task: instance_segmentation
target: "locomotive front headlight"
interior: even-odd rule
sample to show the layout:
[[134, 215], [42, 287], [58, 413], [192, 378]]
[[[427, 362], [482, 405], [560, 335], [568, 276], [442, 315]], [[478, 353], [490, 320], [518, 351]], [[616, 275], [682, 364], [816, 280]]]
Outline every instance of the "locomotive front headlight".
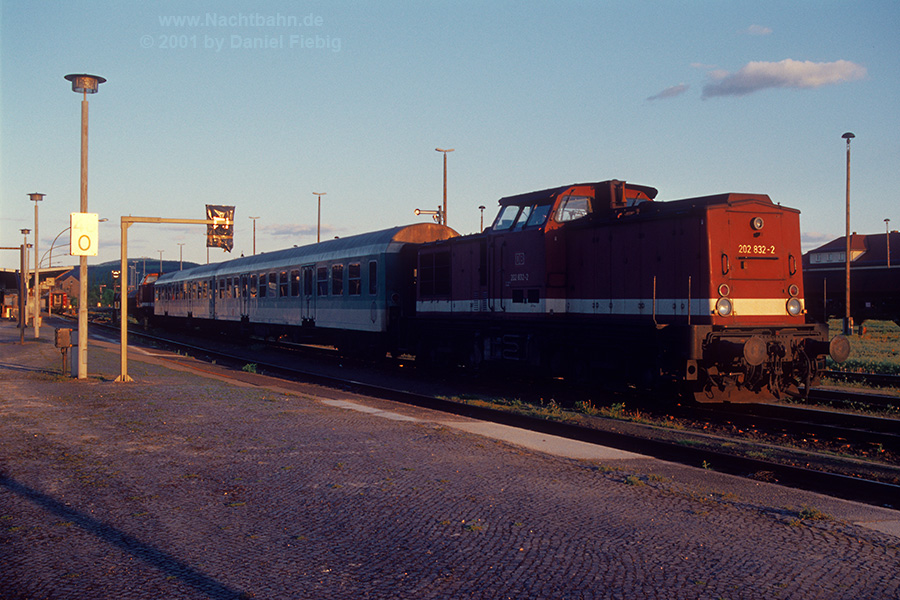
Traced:
[[726, 297], [722, 297], [717, 300], [715, 307], [718, 314], [723, 317], [727, 317], [732, 313], [733, 307], [732, 303], [730, 299]]
[[763, 229], [764, 225], [764, 221], [762, 217], [756, 216], [751, 221], [751, 228], [756, 231]]
[[793, 297], [788, 300], [786, 304], [787, 312], [792, 316], [797, 316], [801, 314], [802, 310], [802, 304], [798, 298]]

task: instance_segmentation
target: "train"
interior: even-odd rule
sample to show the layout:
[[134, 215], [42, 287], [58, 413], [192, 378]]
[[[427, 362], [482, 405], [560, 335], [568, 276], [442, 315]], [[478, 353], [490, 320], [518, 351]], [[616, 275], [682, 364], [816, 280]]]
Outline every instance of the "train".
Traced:
[[519, 365], [530, 373], [653, 390], [675, 388], [697, 402], [744, 402], [770, 399], [814, 384], [828, 357], [842, 363], [850, 352], [846, 337], [829, 338], [827, 325], [806, 321], [798, 210], [777, 205], [766, 195], [731, 193], [660, 202], [655, 188], [616, 180], [567, 185], [501, 198], [495, 221], [481, 233], [462, 235], [438, 223], [418, 223], [166, 273], [153, 282], [152, 320], [158, 323], [335, 346], [344, 353], [360, 356], [414, 355], [418, 364], [478, 369], [493, 365]]

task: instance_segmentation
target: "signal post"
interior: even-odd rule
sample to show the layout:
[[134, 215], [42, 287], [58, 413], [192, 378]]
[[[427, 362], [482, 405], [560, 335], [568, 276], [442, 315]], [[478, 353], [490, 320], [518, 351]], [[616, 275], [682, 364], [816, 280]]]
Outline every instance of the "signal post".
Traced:
[[[121, 273], [127, 273], [127, 230], [134, 223], [175, 224], [191, 224], [233, 228], [233, 220], [211, 219], [178, 219], [154, 217], [143, 217], [121, 216]], [[120, 313], [121, 317], [120, 326], [120, 375], [116, 378], [115, 382], [130, 382], [134, 380], [127, 374], [127, 286], [123, 285], [120, 298]]]

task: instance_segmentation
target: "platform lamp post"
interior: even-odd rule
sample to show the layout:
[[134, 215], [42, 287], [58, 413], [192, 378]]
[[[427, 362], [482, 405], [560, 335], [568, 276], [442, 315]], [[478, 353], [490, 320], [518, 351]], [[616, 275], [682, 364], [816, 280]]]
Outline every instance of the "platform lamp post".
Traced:
[[34, 314], [33, 319], [35, 339], [40, 339], [40, 280], [39, 278], [40, 270], [38, 254], [38, 203], [43, 200], [45, 194], [37, 193], [31, 193], [28, 198], [35, 203], [34, 228], [34, 256], [35, 260], [34, 273]]
[[478, 207], [480, 211], [480, 232], [483, 232], [484, 228], [483, 214], [486, 207], [483, 204]]
[[447, 226], [447, 153], [455, 151], [452, 149], [446, 149], [436, 148], [435, 151], [443, 153], [443, 201], [442, 224]]
[[886, 244], [887, 266], [888, 270], [891, 266], [890, 257], [891, 259], [890, 252], [890, 233], [889, 226], [890, 218], [884, 219], [886, 226]]
[[164, 250], [157, 250], [160, 256], [160, 261], [159, 275], [160, 277], [163, 273], [163, 260], [162, 258]]
[[845, 235], [846, 240], [845, 251], [845, 304], [844, 335], [851, 335], [853, 326], [851, 314], [850, 301], [850, 278], [851, 256], [850, 210], [850, 142], [856, 136], [850, 132], [846, 132], [841, 137], [846, 140], [846, 170]]
[[[100, 84], [106, 82], [105, 78], [94, 75], [84, 74], [69, 74], [64, 78], [72, 83], [72, 91], [83, 95], [81, 107], [81, 160], [80, 213], [88, 213], [87, 177], [88, 163], [88, 106], [87, 95], [97, 93]], [[81, 255], [79, 259], [79, 294], [78, 317], [78, 379], [87, 379], [87, 365], [88, 315], [87, 306], [88, 284], [87, 255]]]
[[318, 207], [317, 214], [317, 243], [321, 242], [320, 241], [321, 219], [321, 196], [326, 195], [326, 192], [314, 192], [312, 193], [318, 197], [318, 201], [317, 203]]
[[20, 255], [20, 270], [19, 303], [19, 310], [20, 344], [24, 344], [24, 333], [27, 325], [25, 316], [27, 296], [27, 251], [28, 247], [27, 238], [31, 231], [28, 229], [19, 229], [24, 238], [22, 248]]
[[252, 237], [253, 243], [252, 250], [253, 255], [257, 254], [256, 253], [256, 221], [261, 217], [257, 216], [251, 216], [247, 218], [251, 218], [253, 226], [252, 229]]
[[179, 261], [180, 265], [179, 270], [183, 270], [183, 249], [184, 243], [177, 243], [178, 246], [179, 244]]

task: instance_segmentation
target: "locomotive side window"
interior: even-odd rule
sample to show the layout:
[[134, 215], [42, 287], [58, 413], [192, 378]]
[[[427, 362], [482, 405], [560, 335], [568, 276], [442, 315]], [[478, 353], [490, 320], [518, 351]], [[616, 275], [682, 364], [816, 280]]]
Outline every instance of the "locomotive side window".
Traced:
[[377, 261], [369, 261], [369, 272], [368, 289], [370, 295], [377, 295]]
[[540, 205], [535, 206], [528, 219], [525, 227], [535, 227], [543, 225], [546, 221], [552, 207], [551, 203], [550, 204]]
[[514, 228], [516, 230], [520, 230], [524, 228], [527, 221], [532, 212], [532, 206], [523, 206], [518, 216], [515, 223]]
[[328, 272], [326, 267], [319, 267], [317, 270], [317, 295], [321, 297], [327, 296], [328, 292]]
[[359, 263], [353, 263], [348, 265], [348, 294], [352, 296], [357, 296], [361, 295], [362, 288], [361, 273], [361, 267]]
[[336, 296], [341, 296], [343, 293], [343, 264], [332, 265], [332, 294]]
[[421, 296], [442, 296], [449, 295], [451, 287], [450, 274], [450, 251], [444, 251], [420, 255], [419, 273], [420, 291]]
[[566, 195], [560, 201], [559, 206], [554, 216], [554, 220], [559, 223], [570, 222], [587, 216], [591, 211], [591, 207], [590, 198], [583, 196], [578, 196]]
[[492, 228], [495, 231], [499, 231], [508, 230], [515, 223], [520, 207], [515, 205], [506, 205], [501, 211], [496, 219]]
[[290, 294], [292, 297], [296, 297], [300, 295], [300, 274], [299, 270], [292, 270], [290, 273]]

